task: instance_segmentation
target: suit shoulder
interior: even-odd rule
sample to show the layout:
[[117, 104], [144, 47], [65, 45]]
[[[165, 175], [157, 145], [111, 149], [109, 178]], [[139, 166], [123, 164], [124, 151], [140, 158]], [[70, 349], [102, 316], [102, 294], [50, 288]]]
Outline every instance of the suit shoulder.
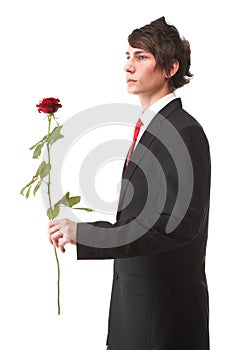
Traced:
[[196, 126], [202, 128], [201, 124], [199, 123], [197, 119], [196, 119], [184, 109], [183, 110], [182, 102], [180, 98], [176, 98], [167, 104], [160, 112], [160, 114], [175, 126], [178, 130], [185, 128], [189, 126]]
[[175, 110], [171, 113], [167, 119], [167, 120], [173, 124], [173, 125], [181, 135], [186, 135], [184, 134], [192, 135], [197, 141], [201, 139], [209, 146], [209, 144], [208, 139], [204, 130], [201, 124], [189, 113], [184, 109], [182, 107], [180, 108]]
[[197, 119], [196, 119], [189, 113], [184, 109], [182, 107], [178, 109], [177, 109], [172, 112], [168, 118], [168, 119], [174, 126], [180, 130], [187, 128], [185, 127], [195, 126], [201, 128], [202, 128], [201, 124], [199, 123]]
[[162, 118], [172, 124], [172, 125], [178, 132], [182, 137], [188, 135], [194, 142], [198, 142], [199, 139], [208, 144], [208, 140], [206, 135], [200, 122], [184, 109], [180, 98], [176, 98], [166, 105], [160, 112]]

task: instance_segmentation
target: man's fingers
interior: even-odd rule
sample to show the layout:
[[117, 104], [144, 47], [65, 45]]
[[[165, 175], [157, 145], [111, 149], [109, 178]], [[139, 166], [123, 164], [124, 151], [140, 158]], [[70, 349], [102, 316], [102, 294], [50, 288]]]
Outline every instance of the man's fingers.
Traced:
[[53, 221], [49, 221], [48, 226], [49, 229], [54, 226], [54, 225]]
[[69, 239], [65, 237], [61, 237], [63, 238], [59, 239], [58, 243], [58, 247], [63, 253], [65, 252], [65, 248], [64, 248], [67, 243], [70, 243]]
[[63, 237], [63, 234], [62, 233], [58, 231], [59, 232], [53, 233], [55, 234], [50, 235], [50, 240], [52, 243], [53, 244], [54, 244], [57, 248], [59, 244], [59, 240]]
[[56, 226], [51, 226], [48, 231], [48, 234], [50, 243], [54, 244], [53, 243], [53, 238], [57, 237], [55, 235], [55, 234], [60, 231], [59, 230]]
[[62, 219], [58, 220], [54, 220], [48, 223], [48, 236], [50, 243], [54, 245], [59, 248], [63, 252], [65, 252], [64, 246], [68, 243], [75, 245], [76, 233], [76, 223], [71, 221], [67, 219]]
[[48, 231], [48, 235], [49, 233], [50, 235], [60, 230], [59, 229], [57, 226], [55, 226], [51, 227]]

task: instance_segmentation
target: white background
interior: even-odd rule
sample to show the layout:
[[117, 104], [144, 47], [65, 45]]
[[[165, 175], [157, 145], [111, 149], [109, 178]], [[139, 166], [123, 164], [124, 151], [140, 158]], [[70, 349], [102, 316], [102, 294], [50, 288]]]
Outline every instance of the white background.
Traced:
[[[211, 204], [207, 258], [207, 272], [210, 296], [210, 333], [212, 350], [232, 349], [232, 316], [233, 310], [232, 294], [233, 290], [232, 277], [232, 195], [232, 149], [231, 145], [233, 124], [231, 103], [232, 89], [232, 39], [230, 2], [224, 0], [218, 3], [209, 0], [204, 2], [170, 1], [158, 2], [154, 0], [113, 2], [105, 0], [80, 2], [70, 0], [10, 1], [1, 2], [0, 15], [1, 45], [0, 83], [1, 87], [1, 195], [0, 314], [1, 328], [0, 347], [5, 350], [12, 349], [63, 349], [100, 350], [105, 349], [108, 313], [112, 276], [112, 260], [100, 261], [77, 261], [75, 247], [68, 247], [65, 255], [59, 254], [61, 266], [61, 317], [56, 316], [56, 267], [52, 247], [47, 240], [47, 220], [40, 197], [27, 200], [19, 195], [20, 188], [31, 178], [38, 163], [32, 159], [28, 148], [44, 135], [45, 122], [34, 106], [44, 97], [59, 97], [63, 106], [59, 113], [62, 122], [84, 109], [105, 103], [125, 102], [137, 104], [137, 99], [127, 95], [123, 69], [128, 34], [133, 30], [163, 15], [190, 41], [192, 52], [192, 71], [195, 77], [189, 85], [176, 93], [182, 97], [184, 107], [201, 123], [209, 139], [212, 159], [212, 175]], [[112, 188], [110, 179], [106, 183], [106, 189]], [[89, 221], [92, 214], [88, 213]]]

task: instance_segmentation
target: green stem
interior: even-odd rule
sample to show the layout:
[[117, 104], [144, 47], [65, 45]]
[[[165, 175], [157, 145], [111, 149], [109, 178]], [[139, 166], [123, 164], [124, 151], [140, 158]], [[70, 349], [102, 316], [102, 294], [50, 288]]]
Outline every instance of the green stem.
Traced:
[[[58, 315], [60, 315], [60, 266], [56, 248], [54, 245], [54, 251], [56, 260], [57, 268], [57, 301]], [[47, 187], [47, 191], [48, 195], [50, 212], [53, 213], [52, 209], [51, 189], [51, 175], [49, 171], [48, 178]], [[49, 142], [47, 142], [47, 149], [48, 159], [48, 163], [51, 164], [50, 147]], [[51, 125], [51, 119], [53, 115], [49, 114], [48, 117], [48, 137], [49, 137]], [[53, 219], [53, 214], [52, 215], [52, 221]]]
[[58, 315], [60, 315], [60, 268], [59, 261], [57, 253], [57, 250], [55, 246], [54, 245], [54, 250], [57, 266], [57, 301]]

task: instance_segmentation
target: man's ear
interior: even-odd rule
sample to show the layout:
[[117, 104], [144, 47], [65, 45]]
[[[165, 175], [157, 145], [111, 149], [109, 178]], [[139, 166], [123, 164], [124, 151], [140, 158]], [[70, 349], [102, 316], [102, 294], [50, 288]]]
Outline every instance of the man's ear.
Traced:
[[172, 62], [169, 74], [170, 75], [166, 74], [166, 78], [170, 78], [174, 76], [177, 72], [179, 68], [179, 61], [175, 59], [172, 61]]

